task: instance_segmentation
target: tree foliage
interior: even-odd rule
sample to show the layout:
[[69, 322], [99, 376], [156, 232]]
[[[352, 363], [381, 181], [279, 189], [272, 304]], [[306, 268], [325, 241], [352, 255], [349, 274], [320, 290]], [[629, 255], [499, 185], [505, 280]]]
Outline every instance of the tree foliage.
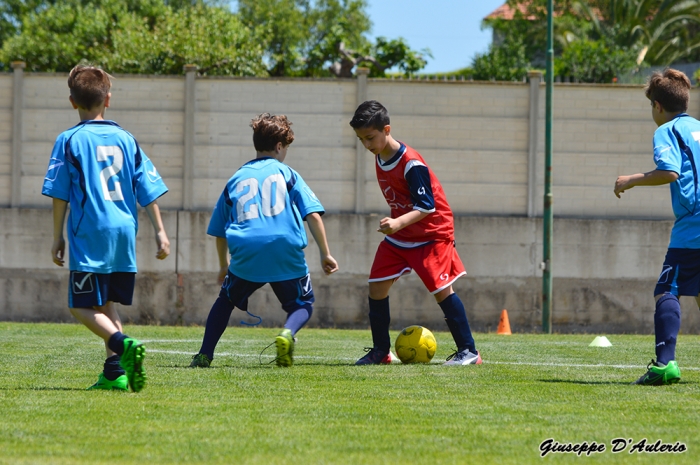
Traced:
[[212, 74], [262, 75], [265, 71], [262, 61], [262, 50], [256, 39], [255, 34], [247, 29], [225, 8], [200, 2], [178, 2], [174, 7], [157, 0], [106, 0], [96, 1], [64, 0], [33, 11], [22, 17], [21, 33], [8, 38], [0, 51], [0, 61], [7, 62], [17, 60], [25, 61], [29, 71], [65, 72], [78, 62], [89, 62], [99, 64], [114, 73], [181, 74], [185, 63], [195, 63]]
[[366, 0], [238, 0], [239, 12], [232, 12], [227, 1], [218, 0], [0, 0], [0, 70], [14, 60], [26, 61], [28, 71], [66, 72], [79, 61], [98, 64], [113, 73], [182, 74], [184, 64], [197, 64], [200, 74], [250, 76], [329, 76], [350, 77], [356, 66], [370, 66], [372, 76], [383, 76], [387, 69], [397, 67], [407, 74], [415, 73], [426, 65], [428, 51], [418, 52], [411, 50], [403, 39], [378, 38], [374, 44], [366, 36], [371, 26], [366, 10]]
[[[610, 82], [615, 77], [641, 66], [663, 66], [700, 56], [700, 0], [561, 0], [554, 3], [554, 39], [555, 71], [557, 75], [584, 82]], [[503, 43], [494, 45], [487, 54], [476, 57], [474, 64], [485, 62], [502, 63], [491, 71], [491, 79], [512, 79], [512, 68], [506, 65], [520, 59], [521, 49], [511, 46], [516, 43], [523, 43], [529, 67], [543, 68], [545, 64], [547, 9], [547, 0], [507, 0], [508, 5], [516, 11], [513, 20], [491, 19], [484, 22], [484, 26], [491, 27]]]
[[427, 64], [425, 57], [430, 55], [429, 51], [413, 51], [402, 38], [390, 40], [380, 36], [373, 44], [364, 36], [370, 31], [371, 23], [365, 12], [367, 0], [239, 0], [239, 13], [243, 22], [250, 28], [258, 25], [266, 31], [263, 35], [266, 62], [270, 76], [296, 76], [319, 77], [327, 76], [350, 77], [355, 66], [369, 66], [371, 76], [384, 76], [386, 70], [395, 66], [408, 75], [417, 72]]

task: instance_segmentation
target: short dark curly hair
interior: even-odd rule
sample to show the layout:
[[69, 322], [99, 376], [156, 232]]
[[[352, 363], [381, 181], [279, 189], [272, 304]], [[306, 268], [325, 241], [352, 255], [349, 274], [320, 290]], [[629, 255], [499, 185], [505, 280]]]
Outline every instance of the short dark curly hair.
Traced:
[[263, 113], [251, 120], [250, 126], [253, 130], [253, 140], [256, 151], [261, 152], [273, 151], [277, 143], [280, 142], [285, 146], [290, 145], [294, 140], [294, 134], [291, 128], [292, 124], [285, 115], [272, 115], [269, 113]]

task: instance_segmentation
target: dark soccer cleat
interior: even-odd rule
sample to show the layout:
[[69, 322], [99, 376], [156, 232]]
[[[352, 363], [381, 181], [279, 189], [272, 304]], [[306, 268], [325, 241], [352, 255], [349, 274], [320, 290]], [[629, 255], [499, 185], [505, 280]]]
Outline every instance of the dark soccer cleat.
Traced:
[[675, 360], [670, 361], [665, 365], [657, 363], [652, 359], [647, 368], [647, 372], [637, 380], [630, 384], [647, 385], [665, 385], [677, 383], [680, 381], [681, 375], [680, 370]]
[[146, 376], [143, 367], [143, 361], [145, 357], [145, 348], [138, 340], [128, 337], [123, 340], [124, 347], [124, 351], [120, 358], [120, 363], [126, 373], [128, 380], [129, 387], [135, 392], [141, 391], [145, 385], [146, 381]]
[[392, 360], [390, 351], [384, 351], [374, 348], [364, 348], [367, 354], [358, 360], [356, 361], [355, 365], [369, 365], [390, 364]]
[[98, 380], [95, 384], [87, 388], [87, 390], [107, 390], [128, 391], [128, 380], [126, 375], [122, 375], [111, 381], [107, 379], [104, 375], [104, 373], [100, 373]]
[[472, 364], [479, 365], [483, 363], [478, 350], [475, 354], [471, 352], [467, 349], [464, 350], [455, 352], [449, 356], [448, 356], [444, 365], [470, 365]]
[[192, 360], [189, 366], [191, 368], [196, 368], [198, 367], [205, 368], [209, 368], [212, 360], [205, 354], [199, 353], [192, 357]]

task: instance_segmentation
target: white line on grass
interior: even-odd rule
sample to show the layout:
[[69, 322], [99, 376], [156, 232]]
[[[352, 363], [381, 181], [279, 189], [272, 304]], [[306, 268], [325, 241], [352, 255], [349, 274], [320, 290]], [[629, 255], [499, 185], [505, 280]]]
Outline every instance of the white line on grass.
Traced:
[[[599, 368], [632, 369], [644, 368], [644, 365], [618, 365], [596, 364], [578, 364], [556, 363], [526, 362], [514, 362], [492, 361], [485, 360], [483, 364], [504, 365], [517, 365], [530, 366], [553, 367]], [[260, 354], [247, 354], [224, 352], [217, 352], [216, 357], [240, 357], [257, 358]], [[147, 353], [160, 353], [178, 355], [193, 355], [193, 352], [169, 350], [147, 349]], [[295, 355], [294, 357], [298, 359], [323, 360], [331, 360], [329, 357]], [[339, 357], [332, 360], [350, 361], [356, 360], [356, 358], [343, 357]], [[700, 367], [687, 367], [683, 366], [681, 370], [699, 371]], [[442, 364], [442, 361], [439, 362], [433, 361], [432, 364]], [[270, 353], [274, 357], [274, 350]]]

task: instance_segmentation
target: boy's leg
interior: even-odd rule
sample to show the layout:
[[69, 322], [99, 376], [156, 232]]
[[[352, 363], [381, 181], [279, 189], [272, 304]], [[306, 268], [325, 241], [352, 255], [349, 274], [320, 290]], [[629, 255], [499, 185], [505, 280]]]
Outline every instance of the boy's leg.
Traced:
[[372, 334], [373, 346], [368, 353], [357, 361], [355, 365], [386, 364], [390, 364], [392, 359], [391, 352], [391, 341], [389, 332], [390, 322], [390, 309], [388, 293], [395, 280], [393, 279], [381, 281], [374, 281], [369, 283], [369, 298], [368, 296], [370, 329]]
[[445, 316], [445, 320], [457, 347], [458, 352], [466, 349], [475, 354], [477, 353], [474, 340], [471, 331], [464, 306], [460, 298], [455, 294], [451, 286], [435, 295], [435, 297]]
[[202, 354], [206, 356], [209, 362], [214, 359], [213, 355], [216, 347], [227, 326], [231, 315], [235, 305], [226, 297], [219, 296], [213, 305], [210, 311], [206, 322], [205, 331], [201, 347], [198, 354]]
[[313, 312], [313, 304], [315, 300], [310, 274], [301, 278], [277, 282], [271, 282], [270, 284], [283, 309], [288, 315], [283, 329], [275, 339], [277, 353], [276, 362], [278, 366], [287, 367], [292, 366], [295, 340], [294, 336], [309, 320]]
[[655, 295], [656, 303], [656, 310], [654, 315], [657, 363], [665, 365], [670, 361], [675, 360], [675, 352], [677, 337], [680, 329], [681, 317], [681, 310], [678, 298], [672, 294]]
[[392, 279], [383, 281], [369, 283], [369, 296], [368, 300], [369, 306], [369, 318], [374, 348], [383, 352], [389, 352], [391, 347], [391, 342], [389, 333], [390, 321], [390, 316], [389, 291], [395, 281]]
[[255, 283], [239, 278], [229, 271], [222, 284], [219, 296], [213, 305], [209, 313], [206, 324], [205, 332], [200, 350], [193, 358], [190, 367], [208, 367], [213, 359], [215, 349], [227, 326], [234, 307], [238, 307], [242, 310], [247, 310], [248, 297], [265, 283]]

